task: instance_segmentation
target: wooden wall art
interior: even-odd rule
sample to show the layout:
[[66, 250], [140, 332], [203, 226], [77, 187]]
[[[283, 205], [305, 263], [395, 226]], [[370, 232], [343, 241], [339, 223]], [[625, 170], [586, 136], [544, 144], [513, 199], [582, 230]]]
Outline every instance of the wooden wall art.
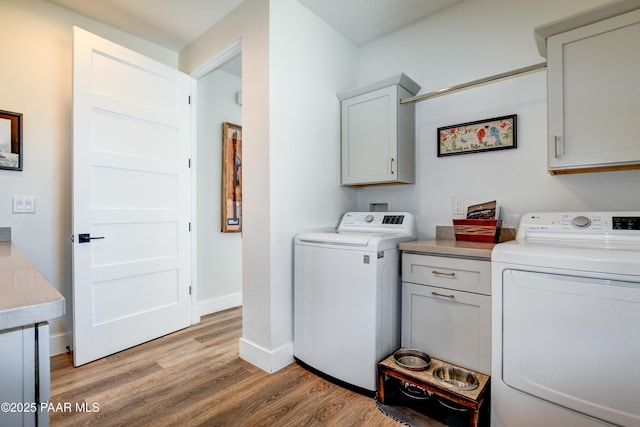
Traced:
[[0, 110], [0, 169], [14, 170], [21, 171], [23, 166], [22, 153], [22, 114]]
[[242, 229], [242, 127], [228, 122], [223, 122], [222, 151], [222, 217], [221, 232], [240, 232]]

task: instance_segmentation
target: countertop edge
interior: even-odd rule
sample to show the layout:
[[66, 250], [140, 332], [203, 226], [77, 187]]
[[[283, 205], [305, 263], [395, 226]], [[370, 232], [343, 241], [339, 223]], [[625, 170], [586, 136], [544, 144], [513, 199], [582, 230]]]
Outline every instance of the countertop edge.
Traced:
[[66, 309], [65, 298], [46, 303], [31, 305], [3, 311], [0, 315], [0, 331], [36, 324], [53, 320], [64, 316]]
[[32, 325], [56, 319], [65, 315], [66, 309], [66, 301], [63, 295], [52, 285], [48, 282], [31, 262], [10, 242], [2, 242], [0, 258], [0, 295], [4, 308], [0, 309], [0, 331]]
[[482, 243], [451, 240], [419, 240], [408, 242], [400, 243], [399, 248], [402, 251], [430, 255], [441, 255], [467, 257], [490, 260], [492, 251], [495, 245], [494, 243]]

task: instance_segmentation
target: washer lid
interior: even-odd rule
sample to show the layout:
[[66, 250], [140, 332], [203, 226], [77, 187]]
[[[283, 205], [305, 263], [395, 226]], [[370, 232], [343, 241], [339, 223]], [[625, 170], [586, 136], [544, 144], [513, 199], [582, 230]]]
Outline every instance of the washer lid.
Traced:
[[379, 234], [361, 233], [350, 233], [328, 232], [311, 232], [300, 234], [297, 239], [298, 241], [303, 242], [321, 244], [325, 244], [349, 246], [366, 247], [373, 238], [379, 236]]

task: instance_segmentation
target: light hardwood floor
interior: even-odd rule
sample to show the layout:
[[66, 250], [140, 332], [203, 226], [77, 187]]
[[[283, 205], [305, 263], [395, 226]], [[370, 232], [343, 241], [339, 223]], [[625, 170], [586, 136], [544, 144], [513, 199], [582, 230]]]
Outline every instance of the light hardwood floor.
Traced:
[[[51, 427], [92, 425], [99, 426], [381, 426], [400, 426], [378, 410], [373, 399], [338, 386], [319, 377], [295, 363], [273, 374], [268, 374], [238, 357], [238, 341], [241, 335], [241, 309], [235, 308], [204, 317], [200, 323], [172, 334], [77, 368], [72, 366], [72, 357], [66, 354], [54, 356], [51, 360], [51, 402], [50, 421]], [[89, 410], [78, 411], [77, 405]]]

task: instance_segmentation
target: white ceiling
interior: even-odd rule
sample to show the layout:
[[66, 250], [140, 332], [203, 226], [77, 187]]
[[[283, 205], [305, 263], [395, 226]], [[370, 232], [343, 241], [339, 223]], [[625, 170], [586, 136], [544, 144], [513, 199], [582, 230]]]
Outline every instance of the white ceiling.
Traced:
[[297, 0], [311, 10], [357, 45], [361, 45], [399, 28], [461, 2], [465, 0]]
[[179, 51], [192, 42], [239, 5], [244, 0], [48, 0], [51, 2], [144, 39], [173, 51]]
[[[239, 5], [244, 0], [47, 0], [66, 8], [174, 51], [182, 50]], [[304, 5], [355, 43], [360, 45], [417, 20], [460, 2], [464, 0], [298, 0]]]

